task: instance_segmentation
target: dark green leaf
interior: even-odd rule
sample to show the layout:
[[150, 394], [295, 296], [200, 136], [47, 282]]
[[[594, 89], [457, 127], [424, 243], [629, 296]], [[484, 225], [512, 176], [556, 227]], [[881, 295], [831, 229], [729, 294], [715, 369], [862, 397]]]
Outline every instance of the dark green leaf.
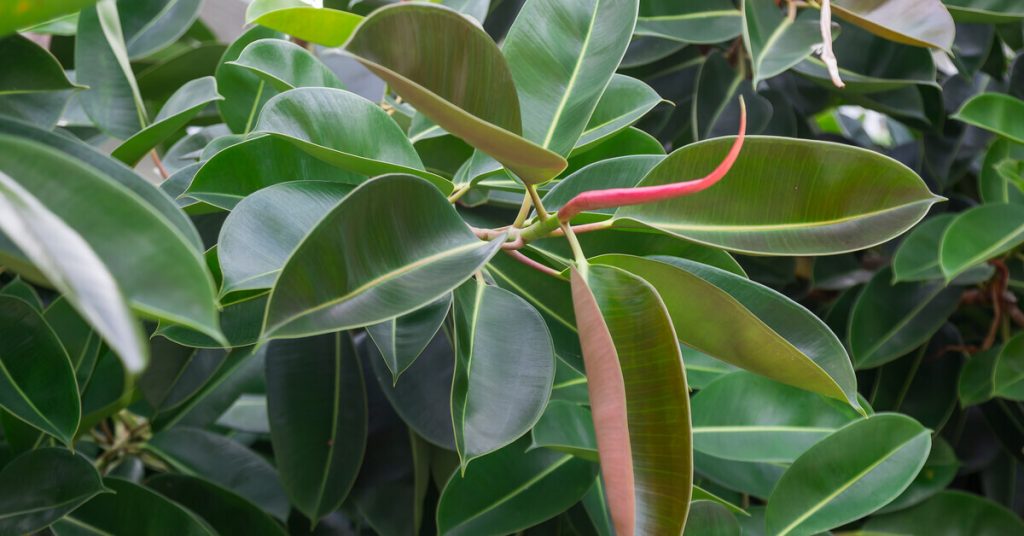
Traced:
[[58, 60], [46, 49], [19, 34], [0, 38], [0, 68], [5, 74], [0, 83], [0, 95], [4, 95], [74, 89], [79, 87], [69, 80]]
[[981, 536], [995, 536], [1021, 533], [1024, 529], [1024, 521], [1014, 513], [993, 502], [981, 497], [960, 491], [945, 491], [912, 508], [871, 518], [865, 525], [866, 530], [897, 534], [926, 534], [934, 536], [956, 536], [966, 534]]
[[531, 448], [547, 448], [571, 454], [577, 457], [597, 462], [598, 458], [597, 446], [591, 412], [588, 408], [573, 402], [562, 400], [552, 400], [547, 406], [544, 412], [532, 430], [532, 443]]
[[940, 262], [942, 271], [948, 281], [974, 266], [1009, 251], [1024, 242], [1024, 205], [1013, 203], [995, 203], [980, 205], [960, 214], [950, 223], [943, 235], [939, 251]]
[[197, 477], [173, 474], [161, 474], [146, 480], [146, 486], [199, 515], [216, 530], [221, 534], [241, 534], [257, 536], [285, 536], [285, 531], [267, 514], [241, 496]]
[[236, 65], [252, 72], [268, 83], [275, 89], [281, 92], [300, 87], [322, 87], [344, 89], [344, 86], [330, 69], [308, 51], [298, 45], [279, 39], [261, 39], [248, 44], [236, 60], [227, 62], [228, 65]]
[[1024, 125], [1014, 119], [1024, 114], [1024, 101], [1009, 95], [994, 93], [982, 93], [969, 99], [952, 118], [989, 131], [1006, 138], [1016, 143], [1024, 143]]
[[89, 461], [81, 455], [64, 449], [44, 448], [26, 453], [7, 464], [0, 473], [0, 481], [6, 484], [0, 488], [0, 534], [29, 534], [42, 529], [97, 495], [106, 492], [101, 477]]
[[687, 520], [684, 535], [715, 536], [738, 536], [742, 533], [740, 525], [733, 514], [724, 506], [716, 502], [705, 500], [699, 500], [692, 503], [690, 509], [690, 514]]
[[256, 26], [246, 31], [227, 48], [216, 67], [215, 75], [220, 93], [224, 96], [224, 100], [217, 102], [217, 107], [226, 124], [235, 133], [248, 133], [255, 124], [260, 110], [265, 103], [278, 92], [257, 75], [236, 65], [229, 65], [228, 62], [235, 61], [249, 44], [261, 39], [283, 37], [282, 34], [264, 27]]
[[641, 4], [636, 30], [636, 35], [653, 36], [688, 43], [708, 44], [721, 42], [739, 36], [742, 31], [742, 15], [729, 0], [713, 0], [696, 3], [682, 3], [671, 0], [644, 0]]
[[782, 13], [779, 7], [771, 3], [758, 0], [743, 0], [744, 29], [743, 34], [744, 42], [751, 55], [751, 65], [753, 73], [753, 83], [756, 88], [758, 82], [780, 74], [809, 56], [815, 46], [822, 42], [816, 14], [805, 11], [792, 19]]
[[63, 15], [73, 13], [96, 2], [96, 0], [53, 0], [48, 2], [18, 3], [4, 3], [0, 8], [0, 35], [4, 35], [45, 22]]
[[447, 295], [422, 308], [397, 318], [367, 327], [367, 333], [379, 350], [386, 365], [392, 373], [394, 382], [398, 381], [399, 376], [409, 367], [424, 350], [440, 329], [452, 306], [452, 295]]
[[51, 529], [57, 536], [120, 534], [174, 534], [178, 536], [216, 536], [216, 532], [198, 516], [176, 503], [150, 490], [126, 480], [107, 477], [102, 483], [114, 493], [99, 495], [77, 509], [68, 517], [56, 523]]

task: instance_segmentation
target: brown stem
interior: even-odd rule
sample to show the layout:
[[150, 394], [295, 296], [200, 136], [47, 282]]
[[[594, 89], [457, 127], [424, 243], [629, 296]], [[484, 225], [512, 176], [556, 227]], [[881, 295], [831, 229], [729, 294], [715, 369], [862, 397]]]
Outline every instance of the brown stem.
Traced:
[[533, 269], [554, 277], [561, 279], [561, 275], [558, 271], [532, 259], [517, 250], [505, 249], [504, 252], [517, 261]]
[[1004, 297], [1009, 281], [1009, 271], [1004, 262], [997, 259], [988, 262], [996, 268], [997, 274], [990, 286], [991, 297], [993, 308], [993, 318], [986, 336], [981, 347], [984, 350], [988, 350], [994, 345], [1002, 319], [1004, 301]]
[[150, 155], [160, 174], [163, 179], [165, 180], [169, 178], [170, 174], [162, 162], [155, 148], [150, 151]]

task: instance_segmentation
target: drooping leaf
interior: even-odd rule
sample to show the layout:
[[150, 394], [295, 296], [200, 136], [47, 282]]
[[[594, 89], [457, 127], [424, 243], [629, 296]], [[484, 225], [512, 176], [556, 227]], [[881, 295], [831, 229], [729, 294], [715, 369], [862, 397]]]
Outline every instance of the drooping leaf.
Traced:
[[126, 300], [110, 272], [85, 240], [21, 186], [0, 171], [0, 227], [4, 234], [12, 238], [17, 246], [50, 283], [66, 297], [134, 373], [143, 369], [147, 360], [147, 353], [140, 328], [133, 318]]
[[266, 103], [254, 130], [283, 138], [315, 157], [346, 170], [362, 175], [373, 176], [389, 173], [408, 173], [428, 180], [448, 195], [452, 188], [447, 180], [423, 170], [423, 164], [412, 145], [398, 126], [380, 107], [361, 97], [343, 90], [328, 88], [298, 88], [275, 96]]
[[266, 367], [268, 411], [276, 462], [285, 489], [293, 505], [311, 520], [317, 520], [338, 508], [349, 492], [356, 478], [366, 446], [367, 428], [367, 402], [362, 369], [350, 335], [340, 332], [310, 338], [272, 342], [267, 350]]
[[840, 342], [824, 323], [804, 308], [780, 294], [754, 282], [718, 269], [683, 259], [660, 256], [657, 260], [621, 255], [608, 255], [595, 258], [593, 262], [615, 266], [646, 280], [662, 295], [680, 341], [714, 357], [781, 382], [849, 403], [855, 409], [860, 408], [856, 396], [856, 381], [850, 361]]
[[753, 74], [753, 83], [756, 88], [758, 82], [780, 74], [809, 56], [815, 46], [820, 44], [821, 37], [816, 14], [805, 11], [791, 19], [782, 13], [779, 7], [772, 3], [755, 0], [744, 0], [742, 6], [744, 21], [743, 39], [746, 46], [751, 55], [751, 63]]
[[51, 529], [58, 536], [65, 536], [114, 534], [148, 534], [164, 532], [182, 536], [216, 536], [216, 532], [197, 515], [165, 497], [140, 485], [118, 478], [107, 477], [103, 481], [104, 486], [114, 492], [99, 495], [74, 511], [70, 516], [57, 522]]
[[962, 288], [954, 286], [946, 286], [942, 281], [893, 283], [891, 269], [885, 269], [877, 273], [863, 290], [853, 308], [849, 324], [849, 346], [856, 368], [871, 368], [896, 359], [924, 343], [939, 329], [958, 306]]
[[277, 93], [273, 86], [252, 72], [237, 65], [232, 65], [228, 62], [236, 61], [249, 44], [262, 39], [283, 37], [281, 33], [257, 25], [245, 32], [229, 46], [220, 59], [215, 71], [219, 91], [225, 99], [216, 103], [221, 116], [232, 132], [247, 134], [255, 124], [260, 110], [267, 101]]
[[641, 2], [639, 19], [637, 20], [636, 35], [653, 36], [685, 43], [704, 44], [719, 43], [739, 36], [742, 31], [742, 14], [729, 0], [704, 1], [697, 3], [683, 3], [670, 0], [646, 0]]
[[530, 0], [523, 6], [503, 42], [502, 52], [507, 59], [519, 99], [524, 137], [542, 147], [566, 157], [573, 148], [587, 125], [624, 54], [631, 37], [639, 5], [639, 0], [590, 0], [582, 2], [565, 2], [557, 0]]
[[620, 131], [630, 126], [663, 101], [655, 90], [640, 80], [619, 74], [614, 74], [591, 115], [572, 152], [578, 153], [594, 147]]
[[0, 481], [6, 484], [0, 488], [0, 534], [29, 534], [42, 529], [97, 495], [106, 492], [101, 478], [91, 463], [81, 455], [61, 448], [43, 448], [25, 453], [8, 463], [0, 473]]
[[332, 182], [310, 181], [296, 181], [270, 186], [247, 197], [237, 204], [224, 222], [219, 235], [217, 253], [223, 277], [221, 295], [236, 291], [270, 288], [291, 254], [308, 233], [330, 209], [336, 205], [354, 188], [350, 185]]
[[[693, 195], [649, 204], [620, 208], [615, 215], [619, 225], [644, 224], [687, 239], [731, 250], [753, 253], [799, 255], [829, 254], [862, 249], [887, 240], [905, 231], [923, 217], [931, 205], [941, 199], [931, 194], [918, 176], [900, 163], [874, 152], [826, 142], [766, 137], [748, 137], [741, 153], [728, 175], [712, 188]], [[639, 186], [659, 185], [702, 176], [721, 160], [732, 140], [716, 139], [687, 146], [674, 152], [646, 176]]]
[[889, 40], [920, 47], [928, 47], [951, 50], [956, 29], [951, 16], [940, 0], [915, 0], [911, 2], [878, 2], [871, 0], [836, 0], [832, 5], [835, 15]]
[[380, 8], [361, 23], [345, 47], [346, 52], [388, 83], [391, 88], [437, 125], [498, 160], [528, 184], [542, 183], [558, 175], [567, 166], [563, 157], [522, 137], [523, 127], [520, 115], [520, 104], [512, 74], [498, 47], [484, 31], [457, 12], [437, 6], [403, 3]]
[[957, 215], [945, 230], [939, 249], [940, 268], [948, 281], [975, 266], [1010, 250], [1024, 242], [1024, 205], [1013, 203], [995, 203], [980, 205]]
[[1024, 143], [1024, 125], [1014, 119], [1024, 114], [1024, 101], [1009, 95], [997, 93], [982, 93], [969, 99], [952, 118], [963, 122], [992, 132], [1016, 143]]
[[55, 0], [44, 2], [22, 3], [4, 3], [0, 8], [0, 36], [4, 35], [36, 25], [79, 10], [96, 2], [96, 0]]
[[146, 487], [150, 488], [202, 517], [206, 522], [221, 534], [235, 533], [258, 536], [285, 536], [285, 532], [267, 512], [261, 511], [258, 507], [241, 496], [198, 477], [175, 474], [159, 474], [145, 481]]
[[368, 335], [379, 350], [384, 361], [397, 383], [399, 377], [419, 356], [438, 332], [452, 307], [452, 295], [445, 295], [438, 300], [420, 309], [399, 317], [366, 327]]
[[281, 39], [260, 39], [247, 45], [237, 59], [225, 63], [249, 70], [271, 85], [276, 90], [281, 92], [300, 87], [323, 87], [344, 89], [344, 85], [330, 69], [316, 57], [302, 47]]
[[783, 475], [768, 501], [766, 519], [768, 531], [773, 534], [811, 534], [831, 529], [870, 514], [894, 499], [908, 486], [924, 465], [931, 445], [930, 432], [911, 418], [896, 414], [880, 414], [848, 425], [816, 444], [797, 459]]
[[690, 498], [693, 471], [688, 390], [676, 334], [664, 303], [653, 287], [625, 271], [611, 266], [593, 265], [586, 268], [586, 276], [572, 269], [573, 300], [586, 369], [597, 443], [611, 516], [618, 534], [680, 533], [685, 524]]
[[[0, 169], [81, 235], [104, 263], [136, 310], [152, 318], [163, 319], [199, 330], [215, 338], [221, 338], [217, 325], [212, 279], [199, 253], [184, 235], [137, 195], [92, 167], [87, 167], [49, 147], [22, 139], [0, 134]], [[81, 203], [80, 199], [89, 199], [90, 203]]]
[[753, 462], [791, 463], [820, 440], [860, 417], [855, 411], [819, 396], [744, 372], [736, 372], [714, 381], [693, 397], [692, 404], [694, 449], [719, 458]]
[[60, 63], [49, 51], [25, 37], [16, 34], [0, 39], [0, 68], [6, 74], [0, 82], [0, 95], [67, 90], [81, 87], [69, 80]]
[[[415, 310], [440, 298], [478, 270], [497, 250], [504, 240], [480, 241], [459, 217], [443, 195], [427, 181], [411, 176], [391, 175], [369, 181], [352, 192], [315, 226], [285, 264], [271, 293], [264, 334], [270, 337], [297, 337], [374, 324]], [[380, 214], [392, 214], [389, 219], [381, 219]], [[325, 252], [333, 258], [325, 261]]]
[[363, 19], [361, 16], [345, 11], [327, 8], [318, 8], [300, 0], [254, 0], [248, 7], [246, 13], [246, 23], [260, 25], [295, 37], [307, 41], [328, 47], [337, 47], [343, 45]]
[[148, 151], [183, 127], [206, 106], [213, 102], [224, 99], [217, 93], [216, 80], [211, 76], [194, 80], [184, 85], [172, 95], [150, 125], [143, 129], [121, 144], [112, 152], [111, 156], [129, 165], [136, 165]]
[[[470, 461], [508, 445], [526, 433], [536, 423], [548, 402], [555, 371], [554, 351], [549, 333], [541, 315], [524, 300], [510, 292], [476, 278], [455, 290], [454, 297], [455, 368], [451, 399], [457, 450], [464, 472]], [[510, 316], [516, 318], [516, 329], [508, 329], [507, 320]], [[493, 394], [500, 391], [503, 395], [498, 399]]]
[[438, 507], [437, 520], [439, 533], [446, 535], [498, 536], [522, 530], [549, 518], [575, 504], [592, 485], [596, 472], [596, 464], [569, 455], [545, 449], [526, 450], [529, 442], [524, 439], [495, 452], [480, 458], [468, 467], [464, 475], [454, 474], [442, 491]]
[[903, 534], [928, 534], [938, 536], [951, 536], [965, 534], [991, 536], [1020, 533], [1024, 528], [1024, 522], [1016, 514], [996, 503], [982, 497], [961, 491], [944, 491], [917, 506], [905, 510], [872, 517], [865, 525], [865, 529], [884, 533]]

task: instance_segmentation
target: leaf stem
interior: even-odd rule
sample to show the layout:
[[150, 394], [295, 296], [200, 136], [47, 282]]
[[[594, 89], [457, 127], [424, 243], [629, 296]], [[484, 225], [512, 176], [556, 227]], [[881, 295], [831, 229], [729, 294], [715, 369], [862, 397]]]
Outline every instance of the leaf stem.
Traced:
[[524, 196], [519, 212], [513, 224], [512, 228], [521, 228], [529, 216], [530, 210], [532, 207], [532, 201], [530, 196], [527, 192]]
[[568, 223], [561, 223], [561, 228], [566, 237], [571, 249], [579, 271], [584, 280], [587, 280], [588, 264], [587, 259], [577, 238], [571, 227]]
[[170, 174], [162, 162], [155, 148], [150, 151], [150, 155], [162, 178], [165, 180], [169, 178]]
[[509, 250], [507, 249], [503, 251], [515, 260], [533, 269], [543, 273], [560, 279], [562, 278], [560, 272], [541, 263], [536, 261], [517, 250]]
[[531, 199], [534, 207], [537, 212], [539, 219], [543, 221], [547, 220], [551, 217], [545, 209], [535, 185], [531, 184], [526, 186], [527, 192]]
[[455, 203], [472, 188], [472, 183], [468, 183], [453, 191], [453, 192], [448, 198], [449, 203]]

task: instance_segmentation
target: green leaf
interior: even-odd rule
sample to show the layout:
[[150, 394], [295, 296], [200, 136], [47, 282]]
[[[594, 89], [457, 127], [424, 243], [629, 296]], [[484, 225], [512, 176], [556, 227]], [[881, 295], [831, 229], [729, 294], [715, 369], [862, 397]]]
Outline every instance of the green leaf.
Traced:
[[121, 24], [118, 15], [118, 4], [113, 0], [100, 0], [97, 6], [83, 9], [80, 15], [75, 48], [75, 62], [77, 83], [90, 87], [77, 96], [88, 117], [102, 130], [114, 138], [127, 139], [146, 126], [148, 122], [145, 109], [129, 59]]
[[683, 3], [672, 0], [643, 0], [641, 4], [635, 34], [643, 36], [652, 36], [686, 43], [701, 44], [719, 43], [739, 36], [742, 31], [742, 15], [729, 0], [707, 0], [697, 3]]
[[1014, 0], [942, 0], [957, 22], [980, 23], [1002, 23], [1018, 21], [1024, 18], [1024, 7]]
[[738, 97], [743, 96], [747, 107], [748, 117], [747, 135], [761, 132], [767, 124], [772, 114], [772, 105], [768, 100], [756, 93], [752, 84], [747, 83], [747, 74], [745, 64], [740, 64], [735, 69], [721, 52], [714, 49], [700, 65], [691, 105], [691, 133], [690, 140], [697, 141], [718, 136], [733, 135], [738, 130], [740, 111]]
[[863, 527], [868, 530], [897, 534], [927, 534], [937, 536], [951, 536], [965, 534], [984, 536], [992, 536], [1014, 534], [1024, 531], [1024, 521], [1014, 513], [1000, 505], [982, 497], [961, 491], [945, 491], [918, 505], [902, 511], [872, 517]]
[[526, 450], [528, 442], [524, 439], [479, 459], [468, 468], [464, 475], [456, 474], [451, 477], [441, 494], [437, 514], [438, 533], [447, 536], [471, 535], [476, 536], [496, 536], [513, 533], [534, 525], [556, 515], [579, 501], [591, 486], [596, 475], [596, 465], [569, 455], [545, 449]]
[[313, 227], [354, 188], [350, 185], [331, 182], [309, 181], [296, 181], [275, 185], [258, 191], [239, 202], [225, 220], [219, 235], [217, 253], [223, 276], [221, 296], [235, 291], [265, 289], [271, 287], [291, 254]]
[[601, 468], [613, 521], [617, 532], [623, 534], [676, 534], [682, 532], [689, 506], [693, 473], [688, 389], [676, 334], [664, 303], [652, 286], [623, 270], [611, 266], [593, 265], [586, 268], [586, 276], [572, 268], [573, 300], [587, 374]]
[[160, 51], [172, 44], [186, 33], [199, 16], [202, 0], [135, 0], [131, 2], [122, 2], [119, 8], [128, 54], [134, 61]]
[[597, 462], [598, 454], [593, 421], [590, 410], [582, 405], [564, 400], [552, 400], [547, 406], [532, 430], [531, 436], [532, 440], [531, 449], [542, 447], [566, 453], [580, 458]]
[[942, 282], [922, 282], [892, 283], [891, 269], [884, 269], [876, 274], [861, 293], [851, 313], [848, 336], [849, 346], [856, 368], [860, 369], [876, 367], [898, 358], [924, 343], [944, 324], [946, 320], [957, 308], [963, 288], [954, 286], [947, 286]]
[[146, 480], [146, 486], [182, 506], [199, 515], [222, 535], [235, 533], [258, 536], [283, 536], [287, 533], [265, 512], [239, 495], [197, 477], [173, 474], [160, 474]]
[[330, 69], [309, 51], [293, 43], [279, 39], [260, 39], [247, 45], [236, 60], [225, 63], [229, 65], [234, 65], [250, 71], [281, 92], [300, 87], [322, 87], [344, 89], [344, 85]]
[[0, 68], [6, 74], [0, 82], [0, 95], [64, 90], [82, 88], [69, 80], [60, 63], [49, 51], [25, 37], [16, 34], [0, 39]]
[[308, 518], [315, 521], [337, 509], [348, 494], [356, 478], [366, 448], [367, 428], [367, 404], [362, 368], [349, 334], [340, 332], [303, 339], [272, 342], [267, 351], [266, 367], [268, 412], [277, 468], [292, 504]]
[[[494, 255], [505, 239], [499, 238], [487, 243], [479, 240], [457, 214], [444, 196], [430, 183], [412, 176], [391, 175], [365, 182], [331, 210], [310, 232], [285, 264], [271, 293], [264, 335], [271, 338], [304, 336], [375, 324], [415, 310], [438, 299], [464, 281]], [[381, 219], [380, 214], [391, 214], [391, 218]]]
[[684, 534], [707, 536], [740, 536], [742, 532], [740, 524], [732, 513], [724, 506], [716, 502], [707, 500], [699, 500], [692, 503], [690, 509], [690, 514], [687, 520]]
[[892, 269], [894, 282], [925, 281], [936, 279], [944, 279], [945, 275], [940, 266], [940, 258], [939, 254], [943, 236], [946, 230], [956, 217], [956, 215], [947, 213], [938, 215], [928, 219], [913, 228], [911, 232], [907, 234], [893, 258]]
[[148, 101], [162, 102], [171, 96], [183, 81], [211, 75], [215, 73], [221, 57], [227, 49], [227, 45], [214, 42], [208, 42], [183, 49], [147, 67], [139, 69], [137, 80], [141, 94]]
[[742, 462], [717, 458], [698, 451], [694, 451], [695, 468], [697, 473], [709, 479], [713, 482], [739, 492], [748, 494], [758, 498], [767, 499], [771, 494], [773, 489], [787, 467], [783, 465], [754, 462]]
[[674, 324], [680, 341], [700, 351], [734, 365], [742, 367], [775, 380], [845, 402], [859, 410], [856, 394], [856, 381], [850, 361], [841, 343], [822, 321], [801, 306], [767, 287], [719, 269], [678, 258], [660, 257], [656, 260], [622, 255], [605, 255], [592, 260], [597, 263], [613, 265], [646, 280], [661, 294]]
[[948, 281], [972, 267], [998, 256], [1024, 243], [1024, 206], [1014, 203], [995, 203], [977, 206], [957, 215], [955, 219], [950, 223], [942, 237], [939, 253], [942, 271]]
[[81, 410], [74, 370], [63, 346], [39, 311], [20, 298], [0, 295], [0, 397], [0, 406], [36, 428], [52, 435], [70, 446], [79, 425]]
[[978, 187], [981, 200], [986, 203], [999, 203], [1012, 202], [1020, 204], [1024, 201], [1024, 185], [1016, 184], [1007, 178], [1004, 173], [1000, 173], [999, 167], [1005, 162], [1017, 162], [1024, 161], [1024, 145], [1015, 143], [1003, 138], [998, 138], [989, 148], [985, 155], [980, 173], [978, 177]]
[[385, 363], [392, 374], [394, 383], [398, 381], [400, 375], [411, 366], [438, 332], [452, 307], [452, 295], [445, 295], [436, 301], [408, 314], [375, 325], [367, 326], [366, 330], [368, 335], [379, 350]]
[[53, 0], [45, 2], [20, 3], [6, 2], [0, 5], [0, 35], [5, 35], [54, 19], [63, 15], [70, 14], [95, 3], [97, 0]]
[[418, 155], [404, 133], [386, 112], [368, 100], [343, 90], [327, 88], [298, 88], [278, 95], [268, 101], [261, 112], [255, 131], [280, 136], [314, 157], [351, 172], [371, 176], [393, 173], [406, 173], [421, 177], [433, 183], [447, 195], [452, 192], [452, 185], [446, 179], [425, 171]]
[[925, 463], [931, 444], [930, 432], [911, 418], [896, 414], [881, 414], [849, 425], [816, 444], [793, 463], [780, 480], [768, 501], [766, 520], [768, 531], [774, 535], [813, 534], [831, 529], [870, 514], [890, 502], [906, 489]]
[[288, 501], [274, 468], [260, 456], [234, 440], [201, 429], [186, 427], [178, 427], [162, 431], [153, 436], [145, 446], [146, 450], [156, 455], [177, 472], [199, 478], [231, 491], [282, 521], [288, 518]]
[[0, 288], [0, 296], [5, 296], [17, 298], [27, 303], [33, 309], [41, 312], [44, 307], [41, 299], [34, 288], [20, 277], [16, 277], [10, 282]]
[[1024, 336], [1018, 334], [1001, 347], [994, 348], [975, 354], [969, 358], [961, 373], [959, 380], [959, 395], [961, 406], [966, 407], [983, 403], [995, 397], [1017, 400], [1024, 400]]
[[879, 513], [895, 512], [919, 504], [945, 489], [955, 478], [960, 468], [960, 464], [953, 449], [947, 441], [940, 436], [935, 436], [933, 440], [932, 448], [922, 470], [911, 484], [902, 494], [879, 511]]
[[952, 118], [994, 133], [1016, 143], [1024, 144], [1024, 125], [1014, 119], [1024, 114], [1024, 101], [1009, 95], [997, 93], [982, 93], [971, 98], [954, 114]]
[[188, 197], [228, 210], [234, 210], [242, 199], [266, 187], [294, 181], [330, 181], [348, 189], [365, 181], [365, 176], [345, 171], [314, 157], [290, 142], [278, 137], [263, 135], [224, 148], [203, 163], [196, 173], [186, 192]]
[[619, 74], [614, 74], [610, 80], [573, 149], [573, 153], [580, 153], [596, 146], [637, 121], [663, 101], [655, 90], [640, 80]]
[[107, 477], [103, 481], [104, 485], [115, 493], [99, 495], [77, 509], [69, 516], [57, 522], [51, 529], [58, 536], [88, 534], [143, 534], [166, 533], [181, 536], [216, 536], [216, 532], [198, 516], [176, 503], [148, 489], [123, 479]]
[[224, 99], [217, 92], [216, 82], [212, 75], [188, 82], [172, 95], [149, 126], [140, 131], [114, 149], [111, 156], [129, 165], [135, 165], [152, 149], [182, 128], [210, 103]]
[[223, 348], [236, 348], [255, 344], [259, 341], [262, 322], [265, 316], [266, 306], [269, 297], [266, 292], [255, 296], [240, 298], [222, 306], [219, 312], [219, 321], [225, 341], [218, 341], [200, 332], [172, 324], [161, 323], [154, 335], [160, 335], [179, 344], [196, 348], [218, 349]]
[[21, 186], [5, 174], [0, 173], [0, 230], [9, 237], [54, 287], [63, 294], [90, 323], [133, 373], [143, 369], [147, 360], [147, 353], [140, 328], [133, 318], [126, 300], [110, 272], [85, 240]]
[[719, 458], [752, 462], [791, 463], [820, 440], [860, 417], [856, 412], [822, 397], [744, 372], [735, 372], [713, 382], [699, 392], [692, 400], [694, 449]]
[[518, 94], [525, 138], [544, 148], [564, 156], [568, 155], [580, 138], [623, 56], [631, 37], [638, 10], [639, 0], [590, 0], [583, 2], [566, 2], [558, 0], [531, 0], [523, 6], [503, 42], [502, 52], [507, 59]]
[[[541, 315], [523, 299], [499, 287], [488, 285], [478, 277], [457, 288], [454, 294], [455, 367], [451, 398], [456, 444], [464, 472], [470, 461], [508, 445], [530, 430], [537, 421], [548, 402], [555, 373], [554, 351], [549, 333]], [[515, 318], [515, 328], [509, 329], [508, 318]], [[499, 399], [493, 395], [500, 390], [503, 394]]]
[[262, 39], [284, 37], [280, 33], [260, 26], [256, 26], [246, 31], [227, 48], [216, 67], [215, 75], [220, 93], [224, 96], [224, 100], [216, 102], [221, 116], [232, 131], [236, 133], [248, 133], [254, 125], [260, 110], [267, 101], [277, 93], [273, 86], [249, 70], [229, 63], [238, 60], [239, 56], [249, 44]]
[[744, 21], [743, 37], [745, 45], [751, 56], [751, 65], [753, 73], [753, 84], [756, 88], [759, 81], [773, 77], [784, 72], [810, 55], [815, 46], [821, 44], [821, 35], [816, 14], [805, 10], [793, 19], [783, 15], [779, 7], [771, 3], [758, 0], [744, 0], [742, 6]]
[[[886, 241], [910, 228], [926, 214], [930, 206], [941, 199], [931, 194], [921, 179], [912, 171], [896, 161], [872, 151], [827, 142], [767, 137], [748, 137], [738, 159], [727, 176], [714, 187], [694, 195], [637, 206], [619, 208], [614, 217], [626, 226], [647, 225], [693, 241], [740, 252], [781, 255], [810, 255], [838, 253], [863, 249]], [[675, 151], [649, 173], [639, 186], [659, 185], [704, 176], [721, 160], [732, 140], [716, 139], [690, 145]]]
[[356, 14], [329, 8], [315, 8], [300, 0], [254, 0], [246, 10], [246, 23], [264, 26], [290, 35], [300, 39], [328, 47], [337, 47], [344, 44], [363, 18]]
[[[651, 155], [639, 154], [603, 159], [580, 168], [557, 182], [543, 198], [544, 207], [550, 211], [556, 211], [578, 194], [588, 191], [616, 188], [630, 188], [636, 186], [654, 166], [664, 160], [665, 156], [656, 154]], [[606, 214], [613, 214], [615, 209], [599, 209], [591, 213]]]
[[421, 113], [445, 130], [498, 160], [527, 184], [542, 183], [558, 175], [566, 166], [565, 160], [557, 154], [523, 138], [519, 99], [513, 77], [500, 50], [483, 30], [457, 12], [437, 6], [403, 3], [380, 8], [361, 23], [344, 50], [389, 84], [390, 89], [400, 95]]
[[[221, 339], [216, 317], [213, 282], [202, 258], [185, 236], [136, 194], [92, 167], [85, 166], [49, 147], [23, 139], [0, 135], [0, 169], [35, 197], [81, 236], [103, 261], [135, 309], [148, 317], [170, 321], [201, 331], [216, 339]], [[139, 363], [128, 362], [128, 368], [134, 370]], [[80, 199], [89, 199], [89, 203], [81, 203]]]
[[939, 48], [947, 51], [951, 50], [956, 31], [952, 17], [940, 0], [914, 0], [910, 2], [879, 2], [872, 0], [837, 0], [831, 4], [834, 12], [837, 16], [884, 38], [901, 43], [921, 47]]
[[0, 534], [28, 534], [44, 528], [95, 496], [106, 492], [101, 478], [91, 463], [81, 455], [60, 448], [43, 448], [28, 452], [14, 459], [0, 471], [0, 481], [9, 484], [0, 488]]

